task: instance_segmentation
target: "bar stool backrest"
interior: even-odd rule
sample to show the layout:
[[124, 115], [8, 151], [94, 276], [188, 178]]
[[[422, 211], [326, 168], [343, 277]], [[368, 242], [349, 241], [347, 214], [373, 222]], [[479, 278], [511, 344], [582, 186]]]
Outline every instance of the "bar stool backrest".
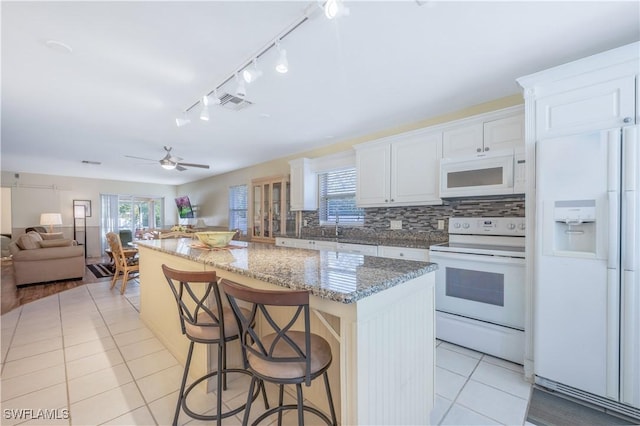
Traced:
[[[225, 341], [224, 328], [220, 326], [224, 323], [222, 302], [217, 282], [217, 276], [215, 271], [183, 271], [174, 269], [162, 264], [162, 270], [175, 298], [179, 313], [182, 333], [186, 335], [192, 340], [202, 343], [211, 343], [220, 339]], [[202, 328], [206, 328], [216, 327], [219, 332], [219, 339], [207, 339], [201, 336], [209, 333], [191, 332]], [[211, 296], [215, 304], [211, 304]]]
[[[308, 387], [311, 381], [311, 346], [309, 292], [305, 290], [275, 291], [250, 288], [226, 279], [221, 279], [221, 285], [238, 320], [241, 333], [241, 341], [243, 352], [245, 352], [245, 368], [249, 368], [246, 362], [247, 352], [267, 362], [286, 363], [304, 363], [305, 382]], [[268, 310], [268, 306], [287, 306], [296, 308], [293, 314], [286, 321], [284, 325], [279, 325]], [[304, 345], [301, 345], [289, 337], [288, 333], [294, 330], [294, 326], [301, 316], [303, 320]], [[239, 300], [249, 304], [248, 315], [240, 309]], [[262, 317], [261, 332], [259, 334], [257, 317], [259, 312]], [[265, 340], [264, 336], [272, 336]], [[275, 353], [277, 347], [279, 355]]]

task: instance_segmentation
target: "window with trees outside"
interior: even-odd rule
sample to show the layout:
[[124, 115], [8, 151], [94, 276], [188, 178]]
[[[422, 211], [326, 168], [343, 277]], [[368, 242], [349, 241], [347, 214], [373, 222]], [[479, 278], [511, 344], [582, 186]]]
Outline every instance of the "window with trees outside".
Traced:
[[[108, 232], [118, 232], [121, 230], [131, 230], [133, 239], [138, 239], [143, 238], [145, 230], [161, 228], [164, 226], [164, 198], [160, 198], [136, 196], [111, 194], [101, 194], [101, 232], [103, 236]], [[106, 248], [106, 240], [102, 239], [103, 249]]]

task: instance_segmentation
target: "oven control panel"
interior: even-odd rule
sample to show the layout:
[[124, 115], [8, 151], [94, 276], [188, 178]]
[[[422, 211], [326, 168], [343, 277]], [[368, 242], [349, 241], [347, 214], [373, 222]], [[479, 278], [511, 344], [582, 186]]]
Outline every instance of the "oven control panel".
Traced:
[[510, 218], [494, 217], [489, 218], [475, 217], [470, 218], [454, 217], [449, 219], [449, 226], [448, 230], [449, 234], [485, 235], [502, 235], [525, 236], [525, 217], [514, 217]]

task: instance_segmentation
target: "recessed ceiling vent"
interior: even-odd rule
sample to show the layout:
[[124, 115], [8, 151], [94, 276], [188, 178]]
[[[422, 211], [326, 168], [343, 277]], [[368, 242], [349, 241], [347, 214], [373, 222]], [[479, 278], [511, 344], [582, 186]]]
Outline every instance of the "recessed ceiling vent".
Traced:
[[249, 106], [253, 105], [253, 103], [245, 99], [227, 93], [223, 93], [220, 97], [220, 106], [228, 109], [237, 111], [245, 108]]

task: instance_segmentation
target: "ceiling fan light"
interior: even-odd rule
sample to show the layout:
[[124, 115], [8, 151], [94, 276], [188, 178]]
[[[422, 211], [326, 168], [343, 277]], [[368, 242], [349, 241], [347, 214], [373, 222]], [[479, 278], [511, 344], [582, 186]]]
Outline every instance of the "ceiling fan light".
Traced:
[[161, 163], [161, 167], [167, 170], [172, 170], [176, 168], [177, 164], [168, 160], [162, 160]]
[[279, 56], [279, 57], [275, 67], [276, 71], [283, 74], [288, 72], [288, 61], [286, 51], [286, 49], [281, 49], [278, 44]]

